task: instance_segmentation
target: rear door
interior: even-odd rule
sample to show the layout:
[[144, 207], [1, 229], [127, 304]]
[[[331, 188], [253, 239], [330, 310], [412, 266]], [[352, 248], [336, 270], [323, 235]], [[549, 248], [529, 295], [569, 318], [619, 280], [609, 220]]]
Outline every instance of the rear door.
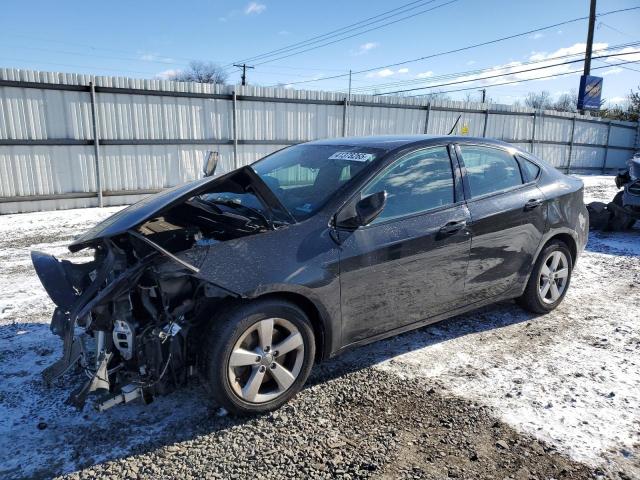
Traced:
[[544, 232], [546, 221], [546, 205], [543, 194], [532, 177], [534, 165], [529, 169], [518, 161], [511, 150], [498, 146], [460, 144], [456, 150], [460, 158], [463, 172], [463, 182], [471, 219], [472, 242], [466, 279], [465, 298], [471, 303], [498, 295], [520, 284], [530, 270], [534, 255]]
[[456, 163], [452, 164], [447, 145], [420, 149], [407, 154], [393, 163], [364, 188], [359, 197], [385, 190], [388, 196], [387, 203], [381, 215], [370, 224], [350, 232], [344, 231], [338, 232], [342, 241], [340, 259], [341, 303], [343, 322], [343, 341], [345, 345], [411, 324], [448, 310], [461, 301], [470, 245], [470, 235], [467, 227], [470, 217], [463, 198], [461, 176]]

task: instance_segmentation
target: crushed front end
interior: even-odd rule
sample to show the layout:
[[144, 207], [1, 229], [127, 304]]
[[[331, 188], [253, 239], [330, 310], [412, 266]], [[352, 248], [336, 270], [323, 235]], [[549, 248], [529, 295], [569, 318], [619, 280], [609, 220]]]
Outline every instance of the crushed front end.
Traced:
[[63, 357], [43, 372], [44, 380], [50, 384], [75, 366], [88, 377], [69, 397], [69, 402], [81, 409], [84, 405], [88, 394], [99, 390], [105, 393], [97, 406], [100, 410], [141, 397], [146, 402], [185, 383], [189, 374], [195, 372], [196, 358], [191, 332], [198, 324], [197, 306], [202, 297], [222, 297], [226, 293], [209, 284], [205, 284], [195, 276], [197, 268], [167, 252], [169, 258], [133, 233], [114, 241], [106, 239], [94, 247], [94, 261], [77, 264], [38, 252], [31, 253], [34, 266], [45, 288], [56, 305], [50, 329], [63, 340]]

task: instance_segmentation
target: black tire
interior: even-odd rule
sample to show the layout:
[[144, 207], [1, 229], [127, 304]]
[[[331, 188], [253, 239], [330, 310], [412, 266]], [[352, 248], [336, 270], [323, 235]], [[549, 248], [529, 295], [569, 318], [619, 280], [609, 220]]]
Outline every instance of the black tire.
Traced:
[[[213, 400], [230, 412], [239, 415], [259, 414], [277, 409], [298, 393], [306, 381], [313, 365], [315, 354], [315, 340], [312, 326], [304, 312], [297, 306], [288, 302], [276, 299], [267, 299], [240, 305], [230, 309], [214, 322], [204, 345], [205, 375]], [[289, 387], [272, 400], [256, 403], [245, 400], [237, 392], [239, 378], [231, 379], [229, 363], [233, 349], [237, 342], [261, 321], [267, 319], [283, 319], [295, 327], [302, 337], [303, 351], [299, 353], [302, 363], [298, 364], [299, 372]], [[245, 370], [249, 376], [258, 368], [264, 368], [264, 377], [267, 383], [271, 382], [275, 384], [275, 378], [270, 372], [269, 368], [260, 363], [253, 366], [237, 367]], [[281, 327], [275, 325], [274, 331]]]
[[[631, 229], [635, 223], [635, 219], [616, 208], [609, 208], [612, 212], [609, 221], [607, 229], [613, 231], [622, 231]], [[623, 192], [619, 191], [614, 197], [611, 203], [619, 207], [623, 207]]]
[[[573, 259], [570, 251], [566, 244], [559, 240], [551, 240], [543, 249], [540, 253], [532, 270], [526, 287], [524, 293], [516, 300], [519, 305], [530, 312], [542, 314], [552, 311], [561, 303], [569, 287], [573, 268]], [[544, 301], [541, 295], [539, 287], [542, 268], [551, 255], [557, 251], [562, 252], [566, 258], [568, 263], [568, 275], [566, 279], [566, 283], [559, 298], [555, 301], [551, 303]]]

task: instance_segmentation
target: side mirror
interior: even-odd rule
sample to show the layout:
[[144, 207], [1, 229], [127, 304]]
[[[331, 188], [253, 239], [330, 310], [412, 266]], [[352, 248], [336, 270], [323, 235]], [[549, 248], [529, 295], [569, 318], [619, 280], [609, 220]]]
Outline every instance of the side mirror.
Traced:
[[219, 152], [215, 151], [206, 151], [204, 156], [203, 167], [203, 176], [208, 177], [212, 176], [215, 172], [218, 164], [219, 158]]
[[367, 225], [377, 218], [383, 210], [386, 204], [387, 196], [386, 191], [376, 192], [361, 199], [352, 207], [348, 207], [339, 212], [336, 218], [336, 226], [344, 228], [348, 228], [352, 229]]

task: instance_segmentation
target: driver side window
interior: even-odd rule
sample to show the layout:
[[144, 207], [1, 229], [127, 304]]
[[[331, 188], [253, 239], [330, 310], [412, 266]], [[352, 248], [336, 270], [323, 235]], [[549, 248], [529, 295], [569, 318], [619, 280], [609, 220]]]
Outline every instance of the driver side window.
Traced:
[[446, 146], [442, 146], [415, 151], [396, 161], [369, 184], [362, 192], [362, 197], [383, 190], [387, 192], [387, 201], [384, 209], [374, 223], [418, 213], [454, 203], [454, 184], [451, 163]]

